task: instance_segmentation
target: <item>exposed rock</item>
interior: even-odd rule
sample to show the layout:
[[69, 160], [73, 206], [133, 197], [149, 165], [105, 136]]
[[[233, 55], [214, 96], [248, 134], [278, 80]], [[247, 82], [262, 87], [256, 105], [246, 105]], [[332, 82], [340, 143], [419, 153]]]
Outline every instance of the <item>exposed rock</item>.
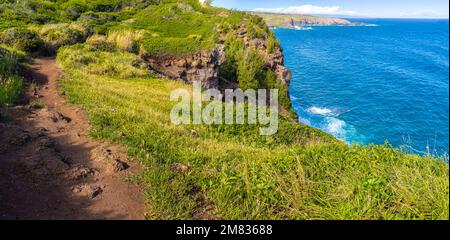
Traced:
[[120, 131], [118, 134], [119, 137], [124, 138], [127, 136], [123, 131]]
[[29, 107], [31, 109], [41, 109], [45, 107], [42, 103], [38, 102], [32, 102]]
[[182, 80], [188, 83], [192, 83], [195, 81], [201, 81], [204, 88], [218, 88], [219, 82], [219, 67], [225, 60], [225, 53], [223, 45], [217, 45], [211, 52], [203, 51], [194, 54], [183, 56], [172, 56], [166, 55], [162, 56], [146, 55], [142, 56], [142, 57], [148, 65], [150, 69], [171, 79]]
[[101, 187], [95, 186], [91, 186], [89, 189], [88, 196], [93, 199], [94, 198], [96, 197], [103, 192], [103, 189]]
[[37, 166], [39, 168], [47, 175], [57, 175], [65, 173], [69, 168], [68, 164], [67, 164], [58, 156], [52, 152], [47, 151], [46, 153], [42, 154]]
[[199, 135], [197, 131], [195, 130], [191, 130], [191, 135], [194, 137], [198, 137]]
[[71, 118], [59, 112], [57, 114], [59, 119], [66, 121], [68, 123], [69, 123], [73, 120]]
[[16, 146], [22, 146], [31, 141], [32, 137], [29, 133], [25, 131], [22, 131], [20, 132], [10, 140], [10, 144]]
[[50, 138], [44, 135], [44, 136], [41, 137], [38, 141], [38, 146], [39, 150], [45, 150], [43, 149], [53, 148], [55, 146], [55, 142]]
[[79, 165], [74, 167], [73, 167], [66, 175], [68, 179], [77, 181], [78, 180], [84, 179], [90, 176], [91, 176], [95, 175], [97, 171], [94, 169], [87, 167]]
[[170, 166], [171, 171], [177, 173], [184, 173], [188, 171], [189, 169], [189, 167], [180, 163], [175, 163]]
[[114, 172], [120, 172], [128, 169], [129, 167], [129, 165], [125, 162], [124, 162], [119, 159], [115, 159], [112, 164], [112, 168]]
[[49, 116], [52, 121], [56, 123], [56, 122], [60, 121], [64, 121], [68, 123], [69, 123], [73, 120], [71, 118], [66, 116], [63, 114], [59, 112], [55, 113], [51, 113], [50, 116]]
[[93, 199], [95, 198], [103, 192], [103, 190], [101, 187], [93, 185], [92, 186], [86, 185], [81, 185], [83, 186], [78, 186], [73, 188], [72, 191], [78, 195], [84, 196]]
[[[212, 51], [203, 51], [193, 54], [183, 56], [163, 55], [151, 55], [145, 54], [141, 56], [147, 64], [151, 71], [158, 75], [168, 77], [169, 79], [182, 80], [189, 84], [195, 81], [202, 81], [202, 87], [207, 89], [212, 88], [219, 89], [219, 66], [226, 61], [226, 51], [224, 45], [218, 43]], [[249, 36], [245, 22], [234, 32], [236, 37], [243, 39], [245, 48], [256, 48], [265, 58], [266, 62], [264, 66], [265, 70], [272, 70], [284, 84], [289, 85], [292, 75], [289, 69], [284, 66], [284, 59], [281, 47], [276, 47], [274, 51], [270, 53], [268, 51], [267, 37], [253, 38]], [[219, 42], [223, 43], [226, 39], [223, 33], [219, 38]]]
[[266, 62], [264, 67], [268, 70], [271, 70], [275, 72], [277, 76], [284, 84], [289, 85], [292, 77], [292, 73], [288, 68], [284, 66], [284, 61], [283, 50], [281, 47], [277, 47], [272, 53], [268, 53], [267, 46], [267, 41], [266, 37], [253, 39], [246, 35], [245, 25], [241, 25], [235, 36], [243, 39], [245, 47], [248, 48], [252, 47], [253, 48], [258, 49], [261, 54], [265, 57]]
[[55, 123], [59, 121], [57, 114], [56, 116], [56, 114], [52, 114], [48, 117]]

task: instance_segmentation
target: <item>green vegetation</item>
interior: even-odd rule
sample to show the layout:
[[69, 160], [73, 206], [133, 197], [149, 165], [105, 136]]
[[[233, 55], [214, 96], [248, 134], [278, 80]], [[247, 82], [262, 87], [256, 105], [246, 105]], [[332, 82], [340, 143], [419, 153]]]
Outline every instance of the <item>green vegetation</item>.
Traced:
[[74, 43], [84, 42], [91, 33], [91, 29], [90, 29], [84, 24], [75, 22], [73, 23], [67, 23], [49, 24], [38, 26], [34, 26], [40, 38], [46, 43], [48, 48], [55, 50], [62, 46], [76, 44]]
[[23, 83], [23, 79], [18, 74], [18, 64], [21, 58], [21, 53], [9, 49], [5, 47], [0, 46], [0, 107], [6, 105], [11, 104], [17, 99], [21, 92]]
[[[204, 7], [196, 0], [155, 0], [151, 1], [115, 0], [111, 1], [101, 0], [89, 1], [85, 0], [55, 1], [35, 0], [22, 0], [20, 1], [1, 1], [0, 10], [4, 14], [13, 11], [17, 20], [0, 30], [0, 42], [34, 55], [39, 54], [44, 55], [53, 54], [62, 46], [85, 42], [88, 37], [107, 48], [113, 45], [118, 49], [144, 56], [149, 55], [182, 55], [195, 53], [201, 51], [210, 51], [218, 43], [220, 38], [228, 34], [225, 43], [227, 47], [227, 62], [221, 69], [221, 78], [226, 81], [236, 82], [242, 89], [269, 87], [277, 87], [280, 91], [279, 95], [283, 98], [282, 106], [294, 115], [291, 107], [287, 89], [282, 83], [275, 81], [272, 85], [266, 84], [267, 78], [273, 77], [273, 73], [264, 69], [265, 59], [264, 55], [273, 53], [280, 45], [261, 17], [213, 7]], [[244, 24], [248, 36], [252, 39], [259, 38], [267, 38], [267, 52], [262, 52], [252, 47], [246, 49], [244, 42], [233, 35]], [[10, 21], [13, 16], [6, 15]]]
[[[210, 7], [202, 7], [197, 0], [151, 0], [147, 1], [123, 0], [52, 0], [22, 0], [16, 1], [0, 0], [0, 42], [6, 44], [0, 48], [0, 106], [14, 102], [21, 90], [22, 80], [18, 75], [19, 61], [25, 56], [56, 51], [64, 72], [61, 81], [61, 89], [69, 100], [87, 111], [91, 126], [91, 137], [125, 145], [129, 155], [142, 163], [143, 171], [131, 179], [144, 187], [149, 219], [181, 219], [204, 218], [229, 219], [449, 219], [449, 169], [444, 160], [428, 156], [407, 155], [389, 146], [350, 146], [319, 130], [294, 122], [286, 116], [280, 116], [279, 132], [272, 136], [259, 136], [259, 125], [172, 125], [169, 112], [176, 103], [169, 101], [170, 91], [183, 87], [190, 91], [191, 87], [181, 82], [155, 78], [147, 69], [141, 57], [147, 55], [172, 54], [181, 55], [212, 49], [219, 41], [225, 45], [227, 55], [226, 62], [220, 66], [220, 76], [242, 88], [276, 88], [281, 91], [280, 102], [285, 109], [292, 111], [286, 85], [281, 82], [273, 71], [264, 69], [264, 57], [277, 51], [279, 43], [261, 18], [238, 12]], [[246, 47], [246, 42], [235, 35], [244, 28], [250, 37], [267, 39], [267, 53], [262, 52], [255, 47]], [[42, 105], [37, 102], [32, 105], [38, 108]]]
[[24, 28], [9, 28], [0, 34], [0, 43], [10, 46], [18, 50], [24, 51], [29, 53], [36, 52], [43, 47], [43, 42], [35, 32]]
[[[178, 88], [191, 89], [186, 84], [145, 76], [128, 78], [91, 71], [97, 62], [102, 62], [105, 55], [116, 60], [107, 61], [111, 69], [119, 68], [118, 63], [130, 63], [131, 54], [118, 52], [100, 52], [87, 44], [62, 48], [58, 56], [67, 74], [62, 80], [62, 89], [70, 100], [87, 110], [92, 124], [91, 136], [123, 144], [128, 147], [128, 153], [140, 161], [146, 170], [134, 179], [145, 186], [149, 207], [149, 218], [185, 219], [206, 217], [230, 219], [448, 219], [448, 165], [440, 159], [407, 155], [387, 146], [348, 146], [335, 140], [321, 131], [281, 118], [279, 133], [273, 136], [258, 136], [258, 126], [245, 125], [237, 126], [211, 125], [174, 126], [170, 123], [169, 113], [175, 102], [168, 101], [171, 90]], [[170, 167], [177, 163], [188, 166], [187, 172], [173, 172]], [[126, 72], [140, 71], [136, 67]]]

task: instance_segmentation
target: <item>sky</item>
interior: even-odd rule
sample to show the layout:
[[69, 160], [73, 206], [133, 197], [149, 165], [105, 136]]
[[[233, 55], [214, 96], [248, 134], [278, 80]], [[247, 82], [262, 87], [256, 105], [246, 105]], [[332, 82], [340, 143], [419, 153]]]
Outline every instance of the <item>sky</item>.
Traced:
[[383, 18], [449, 18], [449, 0], [214, 0], [212, 5], [228, 8], [243, 10], [249, 10], [284, 13], [291, 13], [319, 15], [358, 17]]

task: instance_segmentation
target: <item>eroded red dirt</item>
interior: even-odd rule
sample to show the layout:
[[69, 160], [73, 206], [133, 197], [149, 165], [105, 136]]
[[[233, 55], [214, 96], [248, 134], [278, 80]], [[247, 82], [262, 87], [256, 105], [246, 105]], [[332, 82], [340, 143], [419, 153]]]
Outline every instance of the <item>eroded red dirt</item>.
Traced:
[[125, 181], [125, 177], [139, 170], [138, 163], [128, 162], [121, 147], [92, 140], [86, 135], [89, 125], [85, 113], [79, 109], [66, 103], [64, 99], [58, 92], [58, 77], [61, 71], [57, 62], [54, 58], [35, 59], [29, 72], [30, 77], [37, 87], [31, 86], [24, 94], [22, 104], [4, 110], [8, 119], [0, 123], [0, 219], [144, 219], [145, 207], [142, 193], [139, 187]]

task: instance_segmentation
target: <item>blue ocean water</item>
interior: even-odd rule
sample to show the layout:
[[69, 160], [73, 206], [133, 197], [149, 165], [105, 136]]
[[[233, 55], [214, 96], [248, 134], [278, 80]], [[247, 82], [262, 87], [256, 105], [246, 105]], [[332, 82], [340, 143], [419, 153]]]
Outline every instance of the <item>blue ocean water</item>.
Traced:
[[358, 20], [374, 25], [357, 27], [317, 26], [297, 30], [291, 29], [276, 29], [275, 33], [280, 40], [284, 50], [285, 64], [293, 71], [290, 92], [294, 107], [302, 122], [324, 130], [347, 142], [384, 144], [386, 140], [396, 147], [402, 147], [406, 151], [424, 154], [430, 152], [439, 154], [448, 153], [449, 147], [449, 20], [364, 20]]

